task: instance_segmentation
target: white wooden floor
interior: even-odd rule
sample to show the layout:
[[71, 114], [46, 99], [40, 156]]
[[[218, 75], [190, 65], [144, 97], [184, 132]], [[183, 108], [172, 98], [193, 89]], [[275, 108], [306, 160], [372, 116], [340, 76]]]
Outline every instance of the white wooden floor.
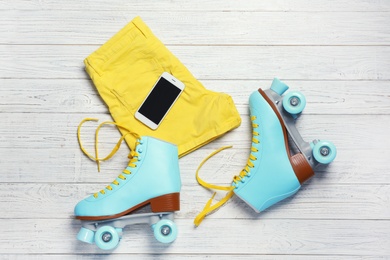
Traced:
[[[304, 0], [246, 1], [224, 0], [208, 1], [152, 0], [55, 1], [51, 0], [0, 0], [0, 236], [0, 259], [122, 259], [126, 257], [137, 259], [229, 258], [294, 259], [311, 259], [390, 258], [390, 1], [380, 0]], [[176, 214], [180, 236], [169, 246], [156, 242], [148, 227], [140, 225], [127, 228], [119, 247], [111, 253], [77, 241], [75, 237], [81, 224], [72, 217], [74, 205], [87, 194], [99, 190], [114, 179], [126, 165], [128, 149], [125, 145], [113, 159], [102, 164], [102, 172], [98, 173], [95, 164], [81, 153], [76, 138], [76, 127], [84, 117], [97, 117], [103, 120], [111, 119], [108, 111], [84, 70], [83, 60], [138, 14], [161, 40], [209, 90], [225, 92], [232, 96], [242, 117], [242, 125], [228, 134], [180, 160], [182, 183], [182, 210]], [[200, 173], [203, 178], [213, 183], [228, 184], [246, 163], [251, 142], [251, 134], [248, 112], [248, 96], [259, 87], [268, 88], [275, 75], [307, 96], [308, 105], [297, 124], [306, 140], [318, 138], [332, 140], [338, 148], [338, 158], [329, 167], [319, 169], [316, 176], [304, 185], [299, 194], [258, 215], [237, 198], [232, 199], [227, 205], [205, 220], [200, 227], [194, 228], [193, 219], [212, 194], [198, 185], [195, 179], [195, 170], [203, 158], [219, 146], [231, 144], [235, 147], [213, 157]], [[113, 129], [107, 128], [102, 135], [102, 154], [110, 150], [119, 134]], [[94, 125], [85, 126], [83, 137], [88, 148], [92, 150]]]

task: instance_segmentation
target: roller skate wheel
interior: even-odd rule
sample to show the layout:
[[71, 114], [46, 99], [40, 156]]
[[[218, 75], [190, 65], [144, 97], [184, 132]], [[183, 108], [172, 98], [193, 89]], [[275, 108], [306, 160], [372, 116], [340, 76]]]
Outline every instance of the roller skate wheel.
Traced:
[[302, 112], [306, 105], [306, 99], [304, 95], [300, 92], [296, 91], [292, 92], [287, 93], [283, 99], [283, 106], [285, 110], [289, 113], [293, 115], [296, 115]]
[[95, 242], [98, 247], [104, 250], [109, 250], [113, 249], [118, 245], [119, 241], [119, 236], [115, 228], [111, 226], [103, 226], [97, 230], [95, 234]]
[[328, 164], [332, 162], [335, 159], [337, 152], [336, 148], [334, 144], [328, 141], [319, 141], [314, 145], [313, 150], [313, 155], [315, 159], [316, 160], [320, 163], [324, 164]]
[[95, 232], [89, 229], [82, 227], [77, 235], [77, 239], [83, 242], [89, 243], [93, 245], [94, 239]]
[[176, 224], [172, 221], [168, 219], [163, 219], [156, 223], [153, 227], [154, 237], [155, 235], [156, 240], [162, 243], [170, 243], [174, 241], [176, 239], [177, 235], [177, 228]]
[[274, 91], [276, 93], [281, 96], [289, 87], [277, 78], [276, 79], [275, 77], [273, 81], [270, 89]]

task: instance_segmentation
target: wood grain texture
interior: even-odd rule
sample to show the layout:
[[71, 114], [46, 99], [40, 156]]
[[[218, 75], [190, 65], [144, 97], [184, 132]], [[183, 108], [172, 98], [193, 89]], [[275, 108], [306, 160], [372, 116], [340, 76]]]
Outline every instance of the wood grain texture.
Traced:
[[[204, 259], [390, 259], [390, 140], [387, 133], [390, 125], [390, 1], [372, 0], [311, 1], [307, 0], [245, 1], [221, 0], [212, 1], [142, 0], [86, 1], [22, 0], [14, 1], [0, 0], [0, 208], [2, 212], [0, 219], [0, 259]], [[84, 117], [95, 117], [102, 121], [111, 119], [107, 109], [84, 69], [83, 60], [138, 14], [162, 41], [208, 89], [231, 95], [242, 118], [241, 126], [209, 144], [180, 159], [182, 186], [180, 211], [175, 214], [180, 236], [172, 245], [160, 244], [155, 240], [149, 227], [142, 225], [127, 227], [119, 247], [111, 253], [77, 241], [75, 237], [81, 223], [73, 218], [73, 210], [76, 203], [87, 195], [99, 190], [116, 178], [127, 164], [128, 148], [125, 143], [112, 159], [102, 164], [101, 172], [97, 173], [97, 165], [80, 152], [76, 136], [77, 125]], [[319, 167], [314, 177], [304, 184], [297, 194], [258, 214], [236, 196], [223, 207], [207, 218], [200, 227], [194, 229], [193, 220], [213, 193], [199, 186], [195, 178], [195, 170], [207, 155], [224, 145], [234, 145], [209, 160], [200, 171], [201, 177], [211, 183], [228, 185], [246, 164], [251, 146], [251, 130], [248, 106], [248, 96], [258, 88], [267, 89], [275, 76], [287, 83], [291, 89], [304, 92], [308, 104], [296, 124], [305, 140], [324, 139], [334, 142], [338, 150], [337, 160], [327, 167]], [[100, 134], [100, 154], [108, 154], [120, 136], [116, 128], [106, 127]], [[82, 138], [86, 148], [92, 152], [96, 123], [87, 123], [82, 130]], [[224, 192], [218, 192], [216, 200], [224, 197]], [[148, 206], [139, 212], [149, 211]]]
[[[390, 184], [368, 184], [364, 185], [342, 184], [327, 185], [319, 182], [305, 184], [299, 193], [292, 198], [281, 202], [276, 206], [259, 214], [255, 213], [252, 209], [241, 200], [236, 197], [227, 204], [220, 210], [206, 219], [219, 219], [223, 220], [232, 219], [256, 219], [260, 222], [264, 219], [329, 219], [351, 219], [390, 220], [390, 210], [387, 206], [390, 202]], [[0, 207], [9, 209], [2, 214], [2, 218], [11, 220], [16, 216], [22, 216], [29, 211], [29, 218], [39, 220], [42, 216], [42, 208], [48, 207], [52, 211], [45, 213], [45, 218], [56, 219], [73, 218], [74, 202], [82, 199], [93, 192], [97, 192], [103, 188], [106, 183], [88, 184], [81, 182], [76, 184], [42, 183], [4, 183], [0, 185]], [[184, 179], [181, 194], [181, 210], [176, 214], [176, 218], [194, 219], [212, 194], [208, 191], [199, 187], [194, 179], [190, 180]], [[225, 193], [221, 192], [216, 198], [222, 197]], [[147, 206], [142, 212], [150, 210]], [[106, 182], [112, 181], [108, 176]]]
[[[390, 80], [390, 71], [386, 68], [390, 67], [390, 46], [229, 46], [197, 46], [176, 45], [168, 47], [187, 67], [199, 80], [212, 79], [244, 80], [253, 79], [272, 79], [277, 75], [280, 79], [313, 80]], [[83, 60], [91, 53], [96, 50], [99, 46], [65, 45], [0, 45], [0, 55], [2, 59], [0, 66], [0, 78], [47, 78], [72, 79], [89, 78], [84, 70]], [[227, 58], [236, 65], [232, 67], [230, 62], [220, 63], [222, 58]]]
[[[390, 228], [388, 221], [376, 220], [365, 220], [363, 226], [361, 220], [321, 220], [309, 221], [305, 220], [255, 219], [248, 220], [242, 219], [230, 219], [225, 221], [210, 219], [198, 228], [194, 227], [191, 219], [177, 219], [177, 223], [180, 233], [176, 241], [172, 244], [163, 244], [156, 241], [153, 236], [151, 230], [144, 225], [134, 225], [124, 230], [121, 246], [115, 250], [115, 254], [135, 253], [140, 254], [200, 254], [204, 255], [215, 254], [229, 254], [233, 256], [252, 254], [267, 254], [300, 255], [304, 252], [317, 255], [349, 255], [385, 255], [389, 253], [388, 235]], [[79, 221], [66, 219], [26, 219], [3, 220], [0, 224], [3, 234], [8, 240], [1, 239], [0, 250], [5, 253], [19, 253], [22, 249], [28, 253], [56, 253], [61, 252], [106, 253], [92, 245], [84, 245], [74, 239], [80, 226]], [[374, 246], [376, 248], [375, 252], [371, 251]], [[52, 236], [55, 229], [56, 236]], [[217, 243], [222, 239], [223, 243]]]
[[[0, 79], [0, 101], [0, 112], [15, 113], [23, 113], [27, 111], [31, 113], [83, 113], [87, 116], [98, 113], [109, 114], [108, 109], [93, 86], [91, 81], [86, 79]], [[303, 92], [307, 100], [307, 105], [303, 114], [334, 115], [386, 115], [390, 114], [390, 89], [388, 81], [366, 81], [345, 81], [307, 80], [303, 81], [295, 80], [285, 81], [291, 89]], [[251, 93], [259, 88], [266, 89], [271, 85], [271, 80], [201, 80], [202, 84], [207, 88], [217, 92], [227, 93], [233, 97], [238, 110], [243, 117], [248, 114], [248, 98]], [[348, 89], [347, 93], [343, 89]]]
[[[249, 259], [260, 258], [266, 260], [270, 260], [279, 259], [284, 260], [289, 259], [287, 260], [313, 259], [313, 256], [303, 255], [281, 255], [275, 254], [271, 255], [259, 254], [234, 255], [230, 254], [213, 254], [205, 256], [201, 254], [163, 254], [168, 259], [201, 259], [205, 258], [210, 259], [223, 259], [235, 257], [241, 259]], [[119, 260], [123, 259], [123, 254], [113, 254], [109, 255], [105, 254], [76, 254], [72, 255], [54, 254], [56, 253], [50, 254], [19, 254], [15, 255], [9, 254], [2, 255], [0, 259], [20, 260], [29, 259], [35, 260], [58, 259], [94, 259], [110, 259]], [[324, 256], [316, 255], [315, 258], [321, 260], [336, 259], [336, 260], [341, 258], [346, 260], [353, 259], [386, 259], [384, 258], [372, 255], [359, 256], [353, 255], [344, 255], [328, 255]], [[154, 253], [147, 254], [127, 253], [125, 256], [131, 259], [143, 259], [147, 260], [152, 259], [159, 259], [164, 258], [161, 254], [157, 253], [153, 254]]]
[[134, 0], [130, 2], [125, 0], [109, 1], [111, 0], [103, 0], [98, 2], [91, 0], [82, 1], [70, 0], [65, 3], [59, 3], [54, 0], [22, 0], [10, 2], [6, 0], [0, 0], [0, 6], [2, 10], [40, 10], [44, 9], [51, 10], [79, 10], [90, 11], [107, 10], [111, 11], [132, 10], [139, 12], [144, 10], [153, 11], [158, 11], [162, 10], [188, 12], [223, 11], [229, 12], [244, 11], [248, 12], [259, 11], [263, 11], [272, 12], [276, 11], [293, 12], [317, 12], [321, 11], [334, 12], [385, 12], [390, 11], [390, 2], [381, 0], [368, 0], [364, 1], [358, 0], [335, 0], [323, 1], [297, 0], [293, 2], [288, 0], [277, 0], [270, 2], [266, 0], [262, 0], [254, 1], [250, 0], [238, 1], [230, 1], [218, 0], [214, 1], [200, 0], [196, 2], [191, 1], [169, 0], [152, 0], [146, 2], [142, 0]]
[[[129, 8], [128, 10], [117, 10], [113, 11], [99, 10], [92, 12], [85, 12], [85, 10], [48, 10], [0, 11], [0, 34], [4, 33], [11, 28], [16, 29], [13, 34], [8, 34], [0, 39], [0, 44], [95, 44], [101, 44], [111, 37], [113, 33], [119, 30], [135, 17], [140, 16], [163, 42], [173, 45], [312, 45], [387, 45], [390, 40], [390, 34], [385, 25], [390, 25], [390, 18], [387, 12], [366, 12], [362, 13], [354, 12], [305, 12], [297, 14], [296, 12], [228, 12], [224, 11], [198, 12], [168, 11], [164, 10], [146, 11], [140, 10], [136, 11]], [[97, 30], [95, 17], [100, 17], [104, 22]], [[185, 33], [191, 27], [191, 34]], [[376, 26], [381, 23], [385, 26]], [[39, 31], [34, 29], [40, 27]]]
[[[343, 150], [352, 150], [356, 149], [356, 141], [358, 140], [362, 150], [388, 150], [390, 146], [390, 140], [382, 137], [387, 134], [388, 129], [381, 126], [386, 126], [390, 125], [390, 119], [388, 115], [362, 115], [360, 119], [346, 115], [340, 115], [336, 117], [333, 115], [304, 115], [298, 119], [297, 126], [304, 138], [311, 141], [317, 138], [328, 139], [332, 139]], [[33, 113], [26, 119], [24, 113], [2, 113], [4, 121], [8, 126], [1, 129], [0, 147], [13, 149], [20, 148], [20, 149], [38, 144], [37, 149], [56, 148], [62, 148], [73, 149], [78, 146], [76, 135], [78, 123], [86, 116], [82, 114], [43, 114]], [[238, 148], [249, 148], [251, 137], [251, 129], [249, 116], [243, 114], [241, 126], [229, 133], [229, 138], [224, 138], [218, 139], [219, 143], [211, 144], [210, 147], [215, 147], [219, 145], [230, 143]], [[103, 146], [107, 153], [115, 145], [120, 136], [115, 128], [106, 127], [107, 137], [102, 130], [101, 144], [107, 143], [112, 145]], [[85, 144], [94, 143], [94, 134], [93, 134], [98, 124], [88, 123], [82, 129], [88, 129], [87, 133], [82, 130], [82, 139], [86, 138]], [[110, 118], [106, 115], [100, 117], [102, 122]], [[99, 115], [91, 114], [90, 117], [99, 118]], [[378, 147], [379, 142], [382, 146]]]

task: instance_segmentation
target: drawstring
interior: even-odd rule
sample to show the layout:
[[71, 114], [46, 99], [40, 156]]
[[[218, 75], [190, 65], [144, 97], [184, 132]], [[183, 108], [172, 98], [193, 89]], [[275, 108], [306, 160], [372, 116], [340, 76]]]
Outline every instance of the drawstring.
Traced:
[[[100, 173], [100, 163], [101, 161], [105, 161], [111, 158], [119, 149], [122, 143], [122, 142], [128, 134], [133, 135], [136, 139], [140, 139], [139, 135], [133, 132], [126, 127], [118, 123], [107, 121], [100, 123], [97, 128], [95, 134], [95, 156], [92, 155], [86, 151], [82, 144], [81, 139], [80, 131], [83, 124], [88, 121], [98, 121], [98, 119], [94, 118], [84, 118], [80, 123], [77, 130], [77, 136], [80, 147], [84, 154], [86, 155], [92, 160], [97, 162], [98, 170]], [[98, 136], [100, 129], [105, 125], [114, 125], [118, 127], [127, 131], [126, 133], [122, 135], [115, 146], [112, 150], [107, 156], [103, 158], [99, 158], [98, 143]]]
[[210, 189], [220, 190], [224, 191], [228, 191], [228, 192], [225, 197], [215, 204], [211, 206], [211, 204], [216, 194], [216, 191], [206, 204], [204, 208], [196, 217], [194, 221], [195, 226], [199, 226], [200, 224], [207, 215], [212, 212], [219, 208], [224, 204], [234, 195], [233, 191], [235, 187], [233, 186], [221, 186], [210, 184], [202, 180], [199, 176], [199, 171], [202, 166], [212, 157], [223, 150], [233, 147], [231, 146], [224, 146], [215, 151], [205, 158], [201, 163], [198, 168], [196, 172], [196, 178], [199, 184], [204, 187]]

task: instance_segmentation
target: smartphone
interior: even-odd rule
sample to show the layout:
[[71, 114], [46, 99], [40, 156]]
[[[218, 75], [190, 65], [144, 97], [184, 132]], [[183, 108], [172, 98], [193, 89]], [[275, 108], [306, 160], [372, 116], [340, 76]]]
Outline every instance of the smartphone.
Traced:
[[135, 118], [153, 130], [156, 130], [160, 124], [180, 95], [184, 89], [185, 85], [171, 74], [164, 72], [159, 78], [141, 105], [138, 109], [135, 114]]

